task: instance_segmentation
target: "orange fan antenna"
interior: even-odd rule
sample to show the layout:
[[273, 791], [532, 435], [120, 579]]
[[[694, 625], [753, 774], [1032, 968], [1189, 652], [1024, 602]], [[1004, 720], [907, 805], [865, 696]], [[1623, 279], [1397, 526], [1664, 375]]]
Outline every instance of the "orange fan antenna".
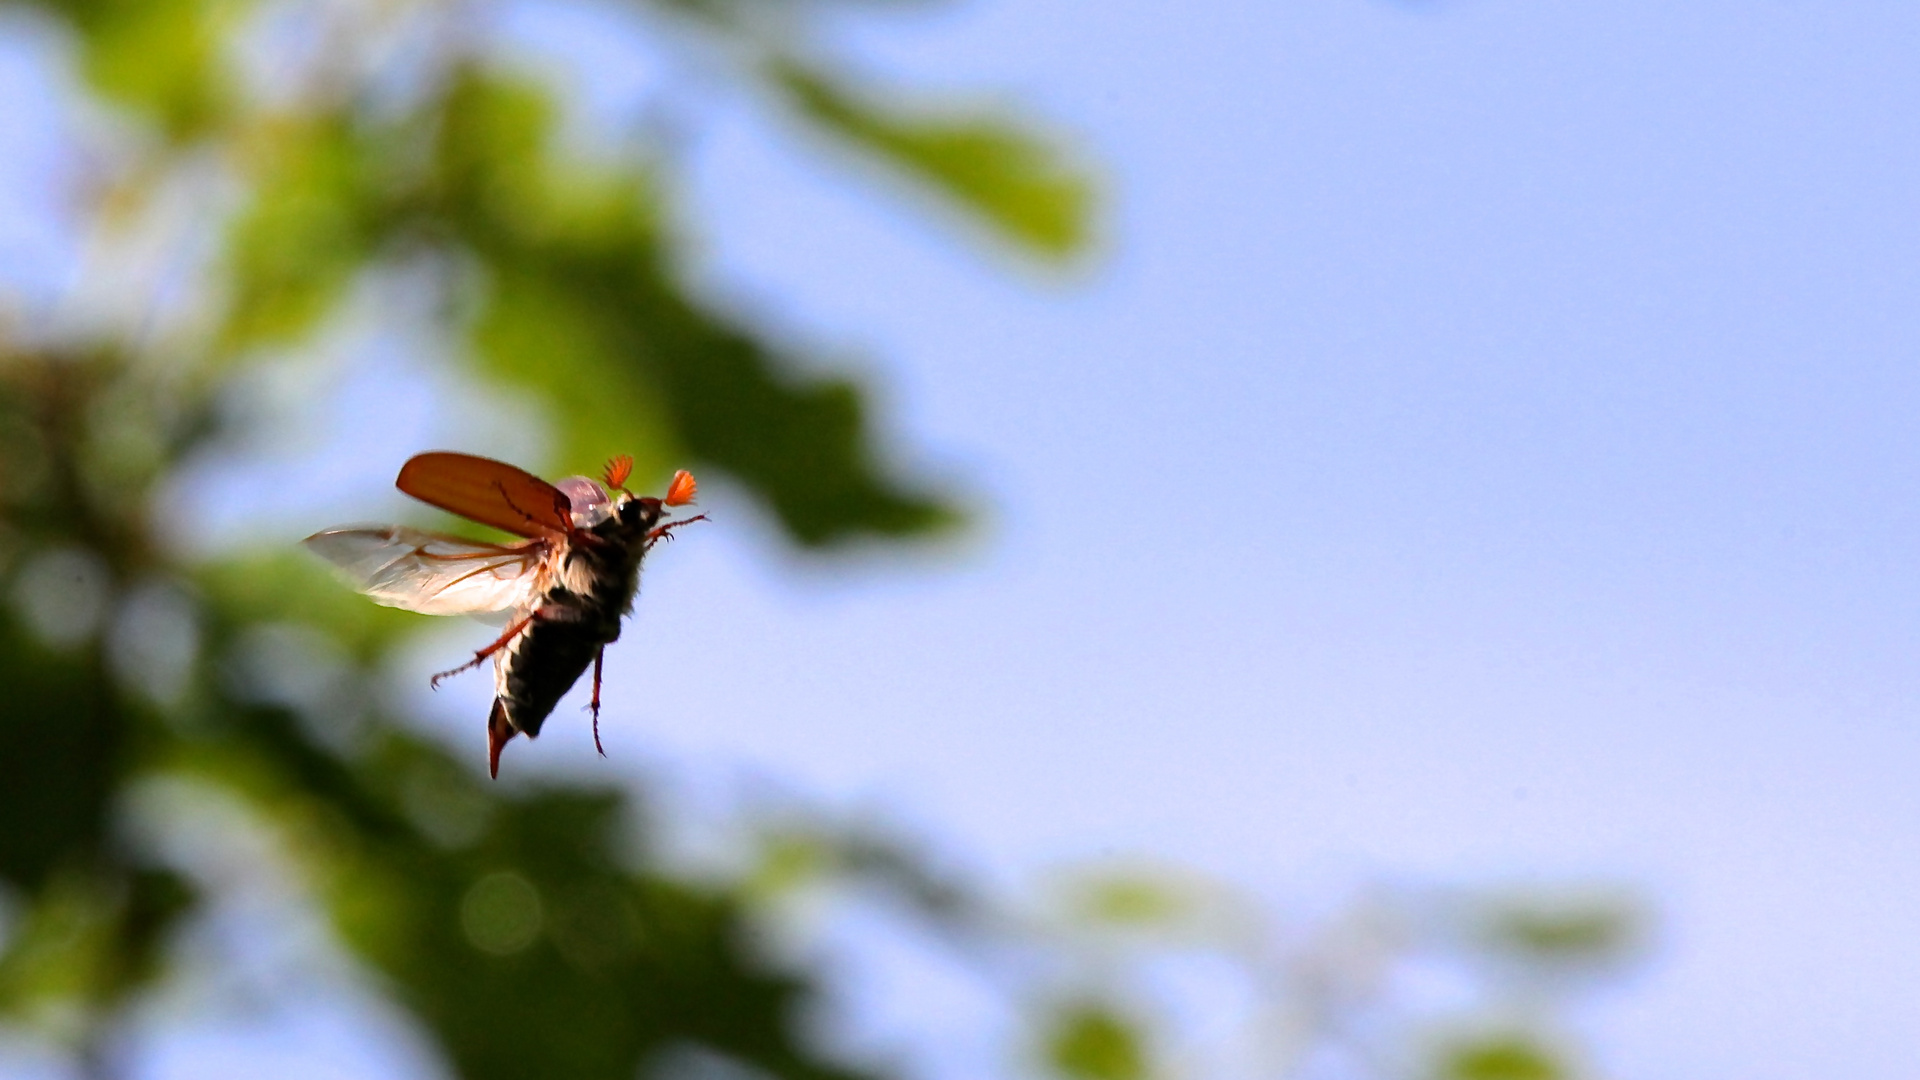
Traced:
[[667, 506], [681, 506], [693, 502], [697, 494], [697, 484], [693, 475], [685, 469], [676, 472], [671, 479], [664, 501]]
[[633, 462], [632, 456], [623, 454], [610, 458], [606, 464], [604, 475], [610, 487], [624, 490], [625, 483], [631, 473]]

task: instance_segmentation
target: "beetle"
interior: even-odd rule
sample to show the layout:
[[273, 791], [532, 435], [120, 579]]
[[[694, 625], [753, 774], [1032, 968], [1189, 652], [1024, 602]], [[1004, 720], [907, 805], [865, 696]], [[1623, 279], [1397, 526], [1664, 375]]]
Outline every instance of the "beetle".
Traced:
[[706, 519], [705, 514], [663, 523], [667, 510], [693, 503], [697, 482], [686, 469], [675, 472], [663, 497], [637, 496], [625, 488], [633, 460], [624, 454], [608, 461], [601, 482], [580, 475], [551, 484], [510, 464], [465, 453], [432, 451], [409, 458], [395, 481], [400, 491], [434, 506], [522, 538], [507, 544], [484, 543], [395, 525], [349, 526], [320, 531], [302, 541], [307, 548], [334, 565], [352, 586], [380, 604], [426, 614], [505, 615], [506, 631], [461, 666], [432, 675], [431, 686], [493, 658], [496, 691], [488, 722], [489, 774], [497, 778], [501, 750], [516, 734], [535, 738], [557, 702], [593, 665], [591, 705], [595, 747], [604, 756], [598, 729], [604, 649], [619, 637], [623, 617], [632, 611], [644, 555], [676, 528]]

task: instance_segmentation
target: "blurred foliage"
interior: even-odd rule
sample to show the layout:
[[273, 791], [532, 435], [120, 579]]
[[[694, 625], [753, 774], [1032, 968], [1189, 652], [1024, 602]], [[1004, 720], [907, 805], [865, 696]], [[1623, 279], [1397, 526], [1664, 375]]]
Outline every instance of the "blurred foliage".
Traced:
[[1000, 117], [985, 114], [908, 116], [888, 112], [869, 97], [855, 96], [818, 72], [789, 60], [775, 66], [777, 80], [803, 115], [857, 147], [869, 151], [907, 176], [920, 178], [1003, 233], [1049, 256], [1068, 257], [1088, 242], [1090, 187], [1084, 176], [1063, 166], [1049, 149]]
[[1569, 1075], [1558, 1054], [1526, 1034], [1513, 1034], [1460, 1042], [1440, 1054], [1438, 1074], [1443, 1080], [1562, 1080]]
[[[414, 272], [434, 281], [436, 328], [460, 377], [560, 414], [555, 457], [576, 467], [628, 450], [646, 477], [683, 464], [729, 477], [800, 545], [923, 536], [958, 521], [950, 500], [887, 467], [863, 390], [688, 287], [672, 146], [636, 139], [588, 156], [568, 152], [563, 90], [511, 61], [489, 26], [500, 5], [436, 0], [50, 0], [11, 6], [53, 27], [82, 113], [71, 202], [91, 260], [56, 304], [0, 319], [0, 831], [0, 1012], [8, 1038], [54, 1047], [90, 1078], [136, 1070], [140, 1012], [219, 948], [194, 932], [262, 881], [279, 883], [319, 913], [332, 948], [363, 970], [461, 1078], [719, 1075], [843, 1078], [899, 1074], [818, 1037], [839, 985], [827, 962], [779, 945], [821, 902], [895, 909], [1010, 1003], [1019, 1019], [1007, 1068], [1102, 1080], [1156, 1077], [1200, 1059], [1156, 970], [1171, 956], [1210, 955], [1255, 988], [1239, 1025], [1273, 1072], [1344, 1053], [1373, 1073], [1521, 1079], [1569, 1075], [1556, 1044], [1525, 1026], [1496, 1038], [1426, 1039], [1480, 1015], [1550, 1017], [1574, 986], [1552, 975], [1630, 954], [1639, 924], [1617, 897], [1542, 907], [1520, 898], [1359, 900], [1336, 919], [1280, 924], [1228, 890], [1157, 868], [1104, 868], [1071, 877], [1052, 906], [1002, 902], [899, 840], [789, 807], [748, 818], [730, 863], [697, 873], [659, 855], [656, 812], [638, 792], [586, 785], [493, 785], [479, 775], [480, 754], [449, 757], [371, 691], [383, 661], [421, 621], [365, 602], [292, 549], [196, 560], [163, 541], [160, 495], [194, 459], [245, 451], [225, 396], [253, 370], [314, 346], [367, 284]], [[894, 104], [817, 43], [834, 20], [896, 6], [886, 0], [636, 0], [613, 11], [662, 53], [689, 52], [701, 86], [719, 69], [781, 117], [892, 173], [1028, 258], [1055, 263], [1078, 256], [1091, 234], [1092, 185], [1070, 157], [1002, 113]], [[1401, 992], [1391, 973], [1434, 956], [1475, 979], [1476, 1000], [1437, 1013]], [[1439, 1046], [1418, 1069], [1402, 1064], [1413, 1045]]]
[[1046, 1061], [1062, 1075], [1087, 1080], [1143, 1080], [1150, 1075], [1136, 1026], [1107, 1008], [1091, 1004], [1080, 1004], [1061, 1011], [1053, 1020], [1046, 1051]]

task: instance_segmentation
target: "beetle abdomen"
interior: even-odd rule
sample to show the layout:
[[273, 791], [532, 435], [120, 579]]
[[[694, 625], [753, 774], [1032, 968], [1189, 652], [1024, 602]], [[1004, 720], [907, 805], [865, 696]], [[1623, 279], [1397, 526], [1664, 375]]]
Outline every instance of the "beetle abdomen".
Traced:
[[618, 635], [617, 621], [610, 636], [593, 632], [602, 628], [586, 622], [567, 620], [543, 620], [537, 616], [510, 646], [505, 657], [497, 687], [506, 718], [516, 731], [534, 738], [561, 697], [576, 683], [599, 650]]
[[602, 648], [619, 637], [621, 620], [637, 588], [639, 548], [611, 543], [605, 548], [578, 548], [571, 552], [560, 579], [540, 599], [535, 617], [501, 655], [495, 688], [506, 720], [518, 732], [534, 738], [560, 698], [577, 682]]

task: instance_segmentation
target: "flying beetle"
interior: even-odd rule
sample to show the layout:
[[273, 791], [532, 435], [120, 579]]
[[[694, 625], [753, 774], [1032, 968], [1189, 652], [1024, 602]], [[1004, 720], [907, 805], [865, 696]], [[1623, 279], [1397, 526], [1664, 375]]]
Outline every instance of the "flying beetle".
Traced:
[[473, 455], [435, 450], [407, 460], [395, 482], [400, 491], [433, 506], [520, 537], [515, 543], [490, 544], [392, 525], [339, 527], [308, 536], [302, 543], [341, 571], [348, 582], [379, 604], [427, 614], [506, 615], [506, 631], [462, 665], [434, 675], [430, 685], [494, 659], [495, 696], [488, 721], [489, 773], [497, 778], [501, 748], [517, 734], [535, 738], [556, 703], [593, 665], [591, 705], [595, 746], [604, 757], [598, 730], [604, 648], [619, 637], [622, 618], [633, 609], [642, 561], [652, 546], [703, 515], [663, 523], [666, 510], [691, 504], [697, 493], [695, 478], [683, 469], [674, 474], [663, 497], [635, 496], [625, 488], [633, 460], [624, 454], [607, 462], [603, 483], [580, 475], [551, 484], [507, 463]]

